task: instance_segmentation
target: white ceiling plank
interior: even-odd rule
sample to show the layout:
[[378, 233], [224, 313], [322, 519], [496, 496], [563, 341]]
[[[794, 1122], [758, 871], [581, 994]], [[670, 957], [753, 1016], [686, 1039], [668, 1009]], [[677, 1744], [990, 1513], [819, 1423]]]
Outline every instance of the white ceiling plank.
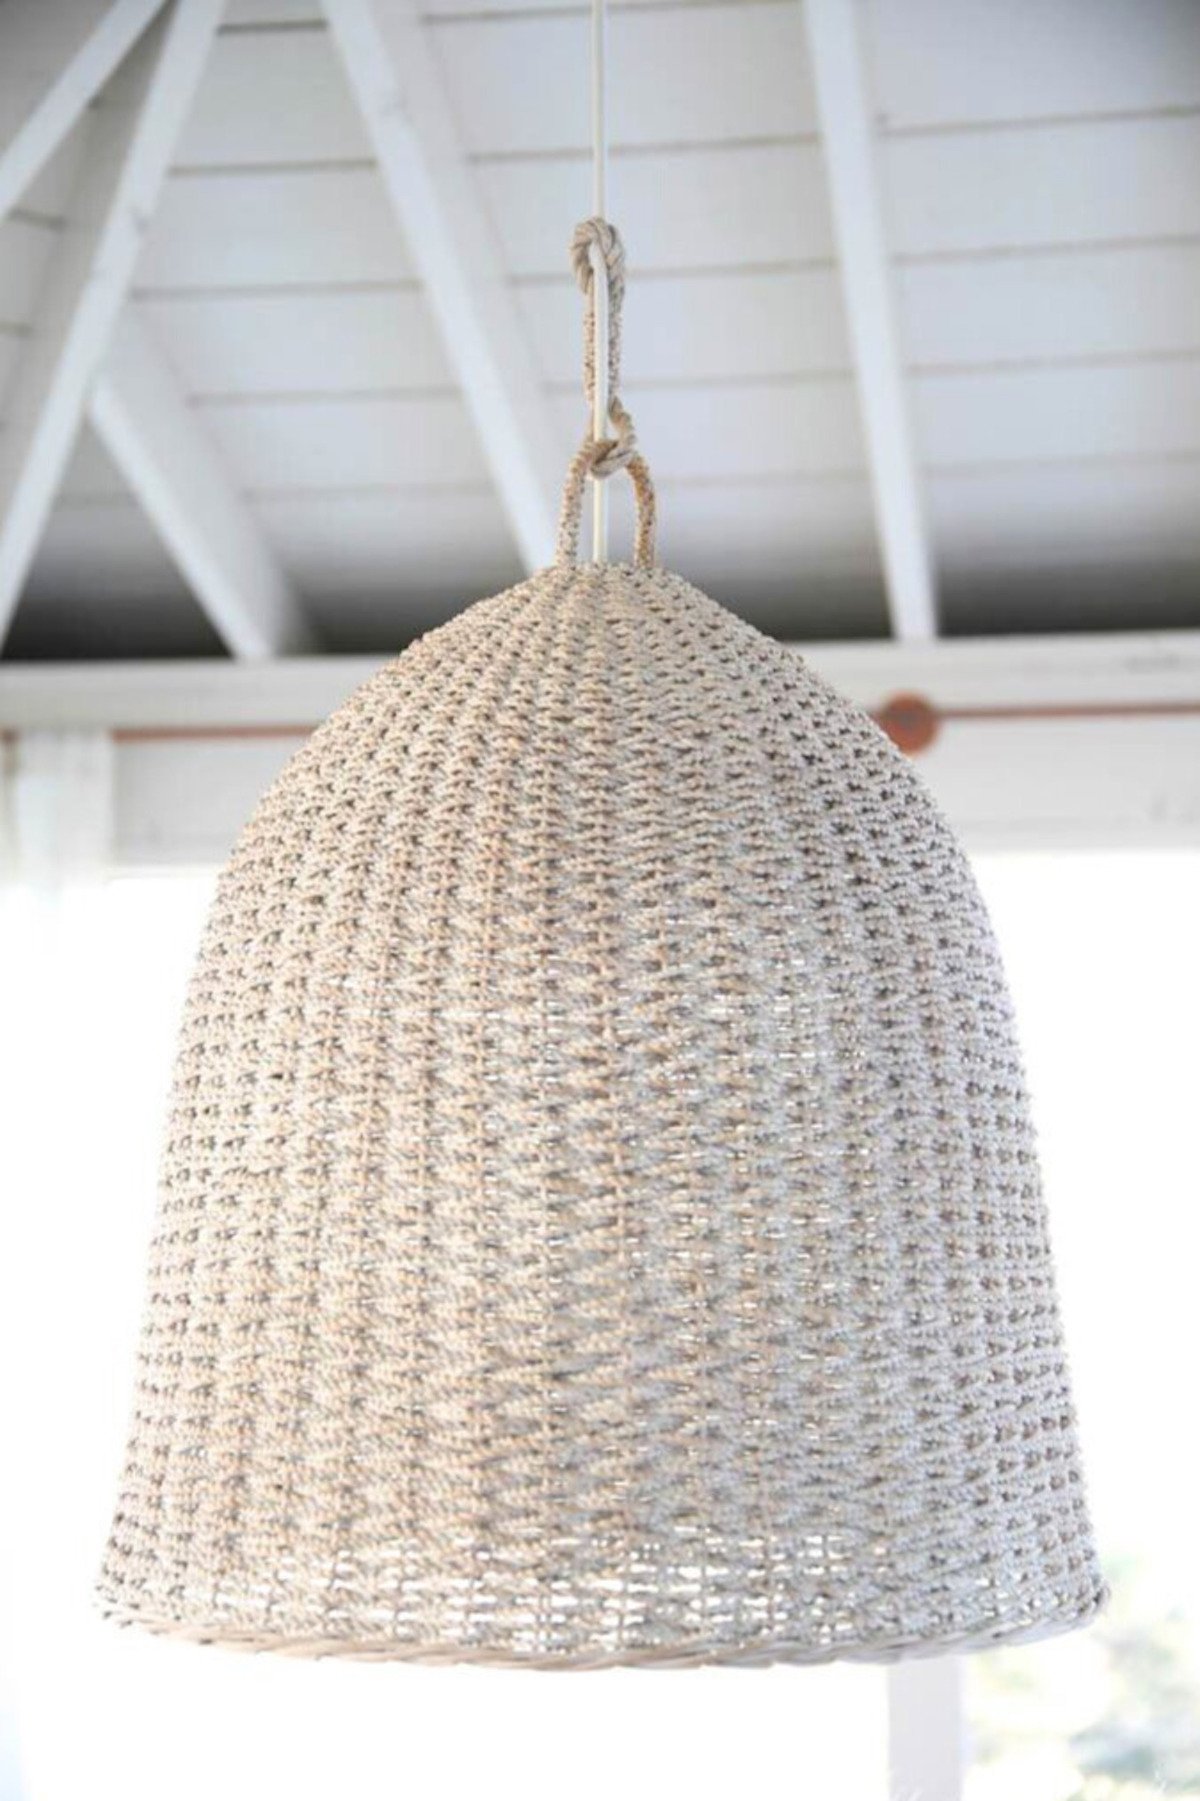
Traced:
[[413, 261], [400, 241], [384, 185], [375, 167], [318, 169], [302, 165], [287, 168], [168, 176], [136, 276], [138, 294], [330, 283], [393, 283], [414, 278]]
[[226, 27], [290, 26], [322, 23], [319, 0], [229, 0], [225, 20]]
[[163, 0], [119, 0], [99, 11], [36, 0], [8, 0], [3, 12], [3, 84], [0, 103], [0, 219], [6, 215], [67, 136], [163, 4]]
[[[846, 372], [851, 362], [835, 269], [749, 270], [636, 279], [624, 319], [622, 366], [626, 384], [775, 378], [796, 373]], [[580, 392], [578, 295], [572, 282], [520, 285], [517, 298], [535, 345], [541, 371], [546, 381]]]
[[326, 12], [369, 132], [399, 222], [415, 260], [525, 565], [531, 570], [550, 562], [553, 552], [560, 453], [524, 329], [495, 250], [491, 224], [465, 155], [441, 74], [413, 0], [326, 0]]
[[[634, 282], [639, 273], [777, 265], [832, 257], [833, 239], [819, 149], [811, 144], [726, 145], [711, 149], [639, 151], [611, 156], [608, 173], [609, 211], [620, 223]], [[584, 156], [559, 156], [529, 161], [501, 159], [476, 164], [508, 272], [515, 277], [561, 276], [564, 268], [561, 221], [585, 217], [590, 207], [590, 165]], [[632, 314], [637, 303], [631, 291], [626, 311]]]
[[[365, 601], [375, 604], [377, 617], [410, 617], [414, 600], [427, 593], [437, 596], [449, 587], [455, 592], [455, 610], [485, 592], [498, 569], [511, 580], [520, 579], [502, 507], [486, 481], [477, 488], [282, 496], [255, 502], [255, 511], [287, 556], [305, 568], [306, 593], [315, 612], [320, 605], [325, 616]], [[459, 546], [452, 561], [445, 556], [448, 542]], [[398, 585], [397, 572], [403, 572], [403, 589]]]
[[217, 37], [176, 155], [178, 164], [192, 169], [362, 160], [371, 158], [370, 144], [327, 31], [319, 24], [315, 29], [225, 33]]
[[299, 602], [251, 512], [234, 487], [221, 460], [179, 392], [172, 369], [134, 313], [125, 314], [90, 400], [90, 419], [195, 596], [228, 647], [241, 658], [262, 658], [311, 648], [313, 640]]
[[867, 7], [878, 104], [888, 131], [969, 126], [1050, 117], [1063, 119], [1106, 113], [1145, 112], [1200, 103], [1200, 10], [1192, 0], [1087, 0], [1087, 29], [1082, 31], [1079, 0], [1012, 0], [1005, 6], [990, 0], [911, 0], [870, 0]]
[[[753, 480], [760, 477], [841, 475], [865, 469], [863, 442], [852, 381], [845, 375], [798, 382], [721, 383], [657, 388], [626, 384], [622, 395], [637, 425], [639, 439], [652, 471], [661, 480]], [[580, 402], [573, 394], [555, 396], [554, 407], [564, 443], [578, 426]]]
[[222, 0], [178, 0], [155, 20], [108, 83], [88, 125], [89, 138], [81, 176], [48, 275], [49, 285], [14, 388], [0, 450], [0, 640], [10, 621], [83, 413], [88, 390], [105, 352], [178, 131], [195, 90], [222, 7]]
[[1200, 350], [1200, 242], [1085, 249], [909, 264], [895, 271], [907, 347], [912, 365], [920, 368], [1112, 358], [1148, 358]]
[[933, 563], [922, 498], [918, 463], [909, 412], [876, 168], [871, 109], [852, 0], [805, 0], [804, 12], [814, 72], [848, 325], [853, 351], [890, 613], [896, 637], [919, 642], [937, 635], [937, 617]]
[[962, 465], [1024, 464], [1036, 478], [1036, 468], [1057, 462], [1104, 458], [1200, 458], [1200, 356], [1187, 361], [1091, 367], [1059, 367], [918, 375], [912, 382], [914, 405], [927, 465], [940, 471]]
[[423, 297], [416, 289], [397, 291], [285, 292], [141, 299], [138, 305], [181, 378], [189, 398], [221, 398], [394, 391], [401, 388], [424, 390], [453, 386], [453, 377]]
[[55, 500], [55, 509], [71, 505], [84, 509], [101, 506], [114, 501], [131, 501], [128, 487], [100, 440], [85, 418], [66, 466]]
[[137, 501], [128, 492], [122, 500], [85, 508], [56, 503], [41, 539], [12, 638], [21, 660], [49, 656], [119, 658], [123, 656], [220, 656], [224, 648]]
[[1020, 463], [969, 471], [947, 471], [929, 479], [930, 505], [945, 581], [1027, 570], [1032, 592], [1040, 594], [1050, 572], [1120, 569], [1131, 584], [1140, 568], [1173, 564], [1184, 573], [1200, 564], [1200, 463], [1159, 461], [1140, 458], [1135, 461], [1047, 464], [1034, 469]]
[[268, 494], [309, 491], [323, 494], [401, 486], [484, 484], [488, 474], [469, 412], [457, 391], [441, 396], [330, 396], [277, 403], [250, 398], [236, 405], [204, 406], [198, 409], [211, 439], [237, 478], [242, 491], [257, 499]]
[[[613, 10], [609, 27], [609, 57], [614, 76], [609, 104], [609, 139], [613, 146], [673, 145], [795, 135], [816, 129], [811, 95], [794, 73], [805, 57], [798, 9], [768, 0], [741, 0], [691, 9]], [[570, 13], [433, 20], [431, 34], [470, 153], [529, 154], [590, 148], [589, 112], [585, 103], [590, 21], [585, 8]], [[539, 81], [537, 105], [529, 105], [530, 71], [554, 71], [558, 78]]]
[[991, 131], [883, 137], [879, 151], [893, 249], [898, 255], [931, 257], [1028, 248], [1047, 249], [1200, 236], [1200, 116], [1168, 116], [1036, 124]]
[[1, 402], [19, 362], [22, 339], [20, 335], [0, 331], [0, 400]]
[[58, 235], [56, 230], [38, 227], [19, 217], [0, 222], [0, 324], [10, 328], [28, 326], [33, 320]]

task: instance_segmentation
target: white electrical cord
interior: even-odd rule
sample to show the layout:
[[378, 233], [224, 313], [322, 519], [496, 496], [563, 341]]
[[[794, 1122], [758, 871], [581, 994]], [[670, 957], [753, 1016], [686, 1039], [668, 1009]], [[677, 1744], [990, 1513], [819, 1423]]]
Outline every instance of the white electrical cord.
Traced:
[[[593, 217], [606, 218], [607, 149], [605, 64], [606, 0], [592, 0], [591, 29], [591, 95], [593, 171]], [[593, 243], [590, 250], [594, 303], [594, 328], [595, 378], [591, 435], [598, 442], [609, 437], [608, 275], [602, 251]], [[592, 478], [593, 558], [596, 562], [608, 561], [608, 508], [607, 481]]]

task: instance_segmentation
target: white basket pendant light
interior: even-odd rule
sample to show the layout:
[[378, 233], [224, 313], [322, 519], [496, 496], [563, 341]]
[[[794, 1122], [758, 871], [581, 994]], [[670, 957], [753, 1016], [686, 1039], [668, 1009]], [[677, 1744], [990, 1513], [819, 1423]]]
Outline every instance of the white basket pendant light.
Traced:
[[[913, 770], [868, 718], [783, 648], [653, 561], [653, 490], [616, 391], [623, 255], [615, 231], [592, 220], [573, 247], [586, 286], [598, 244], [610, 277], [611, 440], [589, 438], [571, 467], [556, 565], [435, 630], [371, 680], [310, 739], [258, 807], [221, 880], [190, 992], [174, 1093], [131, 1442], [101, 1588], [117, 1617], [202, 1639], [320, 1654], [566, 1665], [882, 1657], [1023, 1638], [1087, 1620], [1103, 1598], [1084, 1502], [1035, 1151], [1005, 985], [989, 925], [964, 857]], [[576, 564], [586, 474], [617, 466], [634, 477], [639, 527], [633, 564]]]

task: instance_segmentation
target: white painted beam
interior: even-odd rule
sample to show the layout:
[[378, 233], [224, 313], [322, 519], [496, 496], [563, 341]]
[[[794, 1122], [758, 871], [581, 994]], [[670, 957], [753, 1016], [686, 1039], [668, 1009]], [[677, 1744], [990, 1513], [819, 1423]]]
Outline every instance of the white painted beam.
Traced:
[[133, 309], [126, 309], [90, 401], [89, 417], [166, 548], [227, 647], [240, 658], [259, 659], [309, 649], [313, 642], [299, 601], [247, 503], [232, 484], [219, 456], [180, 393], [173, 371]]
[[205, 63], [224, 0], [174, 0], [146, 30], [105, 88], [89, 120], [83, 167], [56, 250], [34, 332], [19, 368], [0, 446], [0, 642], [6, 633], [82, 417], [88, 391], [106, 350], [171, 153]]
[[961, 1801], [967, 1762], [962, 1697], [963, 1660], [959, 1657], [920, 1658], [892, 1665], [887, 1672], [889, 1765], [888, 1801]]
[[873, 116], [864, 58], [858, 35], [855, 0], [804, 0], [803, 8], [814, 78], [843, 295], [853, 353], [879, 540], [893, 631], [902, 640], [919, 641], [933, 637], [938, 629], [932, 555], [922, 501], [919, 469], [908, 405], [875, 154]]
[[[1025, 708], [1194, 706], [1200, 710], [1200, 631], [1047, 635], [939, 640], [919, 646], [875, 639], [790, 646], [852, 701], [874, 710], [899, 693], [920, 695], [937, 708], [956, 715]], [[325, 656], [272, 660], [253, 667], [218, 658], [97, 662], [0, 662], [0, 732], [53, 727], [96, 727], [114, 730], [312, 728], [391, 658], [382, 656]], [[1200, 786], [1200, 768], [1186, 772]]]
[[530, 571], [552, 561], [558, 492], [566, 467], [535, 364], [495, 246], [494, 234], [461, 141], [451, 105], [415, 0], [324, 0], [324, 9], [379, 162], [396, 216], [418, 269], [524, 563]]
[[[820, 644], [804, 651], [806, 658], [854, 700], [875, 709], [898, 692], [923, 694], [946, 721], [916, 765], [968, 848], [979, 851], [1083, 848], [1200, 847], [1200, 633], [895, 644]], [[382, 664], [382, 658], [311, 657], [256, 664], [214, 661], [125, 664], [0, 664], [0, 733], [42, 727], [103, 727], [117, 735], [117, 858], [128, 865], [219, 863], [262, 790], [311, 728]]]
[[46, 0], [6, 0], [0, 20], [0, 47], [3, 53], [3, 88], [0, 92], [0, 220], [10, 211], [118, 67], [163, 4], [163, 0], [121, 0], [101, 7], [98, 17]]

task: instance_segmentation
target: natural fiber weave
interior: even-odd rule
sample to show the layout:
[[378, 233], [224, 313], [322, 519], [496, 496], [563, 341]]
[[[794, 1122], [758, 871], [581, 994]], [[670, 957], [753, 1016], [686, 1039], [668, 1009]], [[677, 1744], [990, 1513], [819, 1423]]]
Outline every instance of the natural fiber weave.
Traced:
[[990, 929], [965, 860], [908, 763], [801, 661], [665, 570], [562, 563], [437, 630], [373, 678], [312, 737], [260, 805], [222, 878], [188, 1000], [174, 1095], [131, 1445], [101, 1587], [109, 1611], [165, 1631], [302, 1652], [562, 1664], [879, 1657], [1023, 1637], [1085, 1620], [1102, 1598], [1086, 1517], [1035, 1154], [1007, 996]]

